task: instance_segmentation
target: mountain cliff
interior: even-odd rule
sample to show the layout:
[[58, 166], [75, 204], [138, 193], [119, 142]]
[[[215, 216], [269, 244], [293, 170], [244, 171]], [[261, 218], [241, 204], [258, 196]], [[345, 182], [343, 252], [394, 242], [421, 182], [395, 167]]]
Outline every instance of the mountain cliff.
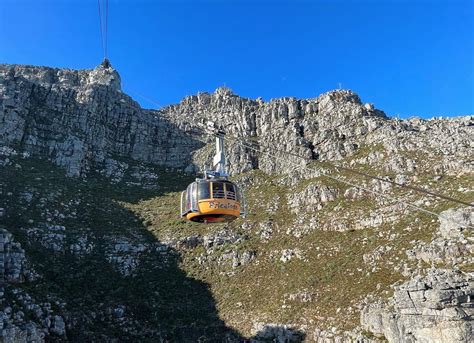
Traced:
[[[241, 98], [226, 87], [184, 98], [180, 103], [156, 110], [144, 109], [121, 90], [120, 76], [111, 66], [79, 71], [32, 66], [0, 65], [0, 336], [5, 342], [22, 341], [268, 341], [407, 341], [467, 342], [473, 338], [473, 208], [410, 191], [335, 168], [333, 164], [349, 167], [407, 185], [431, 188], [466, 202], [473, 203], [474, 117], [397, 120], [389, 117], [348, 90], [335, 90], [311, 99], [282, 98], [269, 101]], [[212, 226], [185, 222], [179, 219], [179, 192], [211, 163], [214, 142], [199, 128], [210, 119], [225, 128], [230, 139], [226, 148], [229, 171], [246, 192], [249, 215], [232, 223]], [[440, 219], [413, 210], [406, 202], [440, 213]]]

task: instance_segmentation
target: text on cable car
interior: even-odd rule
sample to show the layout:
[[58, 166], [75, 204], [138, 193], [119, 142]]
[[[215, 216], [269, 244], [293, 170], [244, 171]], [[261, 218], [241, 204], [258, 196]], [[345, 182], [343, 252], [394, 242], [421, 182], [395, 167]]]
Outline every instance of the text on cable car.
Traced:
[[239, 210], [239, 206], [237, 204], [229, 203], [224, 203], [212, 201], [210, 201], [209, 204], [209, 208], [214, 209], [224, 209]]

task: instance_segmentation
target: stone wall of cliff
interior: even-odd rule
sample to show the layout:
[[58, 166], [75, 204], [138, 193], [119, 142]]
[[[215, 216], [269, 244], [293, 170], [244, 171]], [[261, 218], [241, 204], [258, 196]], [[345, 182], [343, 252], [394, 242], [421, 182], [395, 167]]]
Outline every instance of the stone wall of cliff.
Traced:
[[142, 110], [138, 104], [120, 90], [120, 77], [114, 69], [100, 66], [95, 69], [79, 71], [27, 66], [0, 65], [0, 142], [2, 146], [11, 147], [34, 156], [50, 159], [67, 170], [68, 175], [75, 176], [86, 173], [94, 167], [101, 166], [108, 169], [122, 158], [130, 158], [136, 160], [150, 162], [172, 167], [185, 167], [191, 163], [189, 153], [201, 145], [192, 138], [178, 129], [171, 123], [149, 111]]
[[[5, 146], [19, 149], [34, 156], [47, 157], [66, 169], [69, 175], [78, 175], [86, 173], [95, 167], [106, 168], [111, 174], [118, 160], [126, 158], [194, 171], [208, 167], [214, 149], [208, 148], [199, 153], [208, 137], [195, 126], [213, 120], [231, 135], [247, 139], [257, 148], [275, 153], [280, 159], [257, 153], [236, 143], [227, 146], [229, 169], [233, 174], [257, 168], [269, 173], [293, 172], [295, 163], [304, 164], [301, 159], [271, 151], [275, 148], [322, 161], [336, 161], [353, 154], [362, 146], [380, 144], [393, 154], [387, 168], [402, 170], [409, 161], [403, 161], [398, 152], [418, 150], [433, 155], [443, 155], [434, 168], [442, 172], [469, 170], [472, 164], [468, 157], [472, 142], [469, 138], [468, 131], [473, 122], [472, 117], [438, 120], [392, 120], [371, 104], [363, 104], [355, 93], [345, 90], [333, 91], [312, 99], [281, 98], [269, 101], [246, 99], [234, 94], [227, 88], [218, 88], [214, 94], [202, 93], [184, 98], [180, 103], [157, 110], [144, 110], [120, 89], [120, 77], [114, 69], [100, 66], [92, 70], [79, 71], [28, 66], [0, 65], [0, 143]], [[366, 162], [374, 164], [380, 163], [380, 156], [374, 155]]]

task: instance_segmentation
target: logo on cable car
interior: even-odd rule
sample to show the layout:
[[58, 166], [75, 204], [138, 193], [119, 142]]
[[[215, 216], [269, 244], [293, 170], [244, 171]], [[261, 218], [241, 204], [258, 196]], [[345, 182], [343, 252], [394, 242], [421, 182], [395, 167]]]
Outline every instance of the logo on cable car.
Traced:
[[214, 201], [210, 201], [209, 204], [209, 208], [212, 209], [224, 209], [235, 210], [239, 210], [239, 206], [233, 203], [225, 203]]

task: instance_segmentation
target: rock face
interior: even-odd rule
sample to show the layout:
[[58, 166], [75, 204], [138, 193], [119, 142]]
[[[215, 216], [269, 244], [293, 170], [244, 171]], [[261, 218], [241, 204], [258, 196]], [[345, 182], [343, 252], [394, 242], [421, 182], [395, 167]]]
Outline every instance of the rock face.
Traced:
[[75, 176], [85, 173], [95, 165], [102, 165], [112, 173], [116, 167], [116, 158], [124, 157], [176, 167], [183, 167], [190, 163], [189, 152], [200, 145], [191, 138], [174, 127], [171, 123], [157, 116], [154, 112], [142, 110], [138, 104], [120, 90], [120, 77], [114, 69], [100, 66], [92, 70], [78, 71], [26, 66], [0, 65], [0, 141], [2, 145], [17, 148], [34, 156], [47, 157], [66, 169], [68, 175]]
[[[267, 102], [242, 98], [234, 94], [227, 88], [218, 88], [214, 94], [202, 93], [184, 98], [181, 103], [158, 110], [144, 110], [120, 89], [120, 77], [114, 69], [100, 66], [92, 70], [70, 70], [28, 66], [0, 65], [0, 144], [4, 146], [17, 149], [35, 156], [47, 157], [66, 169], [69, 176], [85, 174], [95, 167], [103, 168], [106, 174], [112, 176], [127, 166], [119, 163], [122, 157], [190, 170], [196, 169], [193, 164], [202, 169], [210, 164], [213, 148], [194, 154], [194, 161], [190, 154], [204, 144], [198, 140], [206, 137], [196, 125], [211, 120], [225, 128], [229, 135], [249, 139], [255, 147], [279, 155], [274, 148], [295, 153], [310, 159], [337, 160], [354, 153], [362, 144], [382, 144], [388, 151], [419, 150], [435, 155], [442, 151], [444, 158], [435, 166], [439, 172], [469, 171], [474, 164], [468, 157], [472, 142], [469, 137], [473, 123], [472, 117], [437, 120], [424, 120], [418, 119], [403, 121], [390, 119], [382, 112], [364, 104], [356, 94], [347, 90], [332, 91], [313, 99], [280, 98]], [[265, 154], [259, 154], [238, 144], [227, 147], [229, 170], [236, 173], [256, 168], [272, 173], [293, 172], [296, 165], [305, 165], [301, 158], [288, 156], [278, 160]], [[397, 173], [415, 167], [412, 161], [394, 154], [386, 167]], [[367, 164], [376, 164], [386, 157], [382, 154], [372, 154], [367, 159]]]
[[[186, 97], [180, 103], [157, 110], [145, 110], [121, 90], [120, 75], [110, 66], [81, 71], [29, 66], [0, 65], [0, 342], [81, 341], [204, 341], [299, 342], [378, 341], [367, 331], [393, 342], [472, 342], [473, 275], [465, 271], [473, 268], [473, 211], [469, 208], [453, 208], [442, 213], [440, 226], [431, 218], [417, 217], [394, 197], [427, 208], [449, 208], [446, 202], [406, 192], [379, 180], [373, 182], [329, 165], [333, 163], [369, 171], [403, 184], [437, 186], [445, 193], [471, 201], [472, 189], [474, 118], [470, 116], [446, 119], [393, 120], [349, 90], [335, 90], [311, 99], [284, 98], [267, 101], [242, 98], [227, 88]], [[215, 144], [201, 128], [210, 119], [226, 130], [228, 168], [248, 194], [249, 218], [213, 228], [183, 222], [176, 216], [179, 193], [194, 177], [196, 171], [210, 167]], [[358, 328], [360, 303], [367, 293], [380, 295], [396, 283], [395, 293], [389, 302], [371, 301], [363, 310]], [[353, 289], [350, 298], [340, 284], [350, 278]], [[323, 177], [329, 173], [350, 181], [349, 185]], [[393, 198], [375, 195], [370, 190]]]
[[445, 211], [440, 214], [440, 225], [434, 240], [429, 243], [423, 242], [419, 242], [411, 249], [407, 253], [409, 258], [415, 260], [421, 260], [429, 264], [443, 263], [448, 266], [454, 267], [460, 264], [474, 264], [474, 239], [472, 236], [472, 227], [474, 223], [474, 212], [467, 208], [460, 209], [452, 209]]
[[361, 321], [364, 328], [376, 334], [381, 334], [390, 342], [471, 342], [474, 336], [474, 303], [472, 297], [474, 282], [474, 275], [446, 270], [433, 269], [424, 277], [418, 276], [396, 288], [393, 297], [388, 305], [371, 305], [362, 312]]
[[470, 226], [471, 228], [474, 223], [474, 212], [468, 208], [458, 210], [452, 209], [445, 211], [441, 213], [441, 224], [439, 230], [440, 235], [444, 238], [460, 238], [464, 237], [463, 231], [464, 232], [468, 231]]
[[13, 235], [6, 230], [0, 227], [0, 279], [4, 282], [20, 282], [24, 279], [25, 259], [25, 253], [20, 244], [13, 241]]
[[[227, 88], [218, 88], [214, 94], [203, 93], [185, 98], [180, 104], [164, 108], [160, 112], [184, 131], [193, 123], [204, 123], [208, 120], [217, 121], [230, 135], [247, 138], [255, 147], [284, 158], [278, 160], [265, 154], [257, 154], [252, 150], [236, 144], [227, 148], [230, 171], [236, 174], [256, 167], [269, 173], [294, 173], [296, 166], [306, 164], [301, 158], [274, 151], [275, 147], [282, 151], [291, 152], [310, 159], [329, 160], [339, 160], [354, 153], [362, 145], [382, 145], [393, 154], [390, 160], [386, 161], [387, 171], [401, 172], [416, 168], [412, 160], [394, 153], [399, 151], [418, 150], [436, 157], [441, 152], [445, 156], [435, 167], [441, 173], [455, 170], [467, 172], [473, 168], [473, 162], [465, 158], [472, 147], [472, 142], [469, 138], [473, 123], [473, 116], [449, 119], [436, 119], [428, 120], [414, 119], [401, 121], [388, 118], [382, 111], [364, 105], [356, 94], [348, 90], [332, 91], [312, 99], [281, 98], [266, 102], [242, 98], [234, 94]], [[388, 157], [376, 152], [367, 158], [366, 164], [375, 165]], [[197, 165], [203, 164], [202, 156]]]
[[252, 343], [268, 342], [269, 341], [279, 343], [298, 343], [303, 341], [306, 335], [302, 332], [295, 328], [285, 325], [280, 325], [271, 323], [269, 324], [260, 323], [256, 323], [253, 328], [255, 334], [254, 338], [249, 341]]
[[[474, 334], [474, 302], [473, 298], [474, 282], [474, 273], [463, 273], [455, 269], [441, 269], [431, 268], [425, 276], [417, 275], [407, 282], [395, 288], [394, 295], [387, 304], [381, 303], [373, 303], [364, 308], [361, 314], [361, 324], [366, 330], [385, 337], [390, 342], [467, 342], [472, 341]], [[444, 210], [440, 215], [440, 225], [433, 241], [429, 244], [420, 242], [407, 252], [409, 258], [433, 264], [443, 263], [452, 268], [463, 263], [473, 263], [473, 248], [467, 239], [472, 239], [469, 234], [469, 229], [472, 225], [474, 213], [468, 208]]]
[[[338, 159], [355, 151], [357, 139], [378, 127], [387, 119], [382, 112], [364, 107], [358, 96], [350, 91], [338, 91], [330, 92], [314, 99], [300, 100], [293, 98], [274, 99], [269, 102], [242, 98], [234, 94], [227, 88], [218, 88], [214, 94], [201, 93], [184, 99], [180, 104], [163, 109], [163, 113], [183, 129], [189, 121], [202, 123], [208, 120], [216, 121], [232, 135], [252, 138], [256, 148], [278, 154], [270, 148], [276, 143], [280, 150], [291, 151], [307, 158]], [[271, 157], [263, 154], [259, 155], [250, 149], [235, 145], [228, 148], [231, 171], [236, 173], [256, 168], [272, 173], [293, 171], [296, 165], [304, 165], [304, 161], [297, 157], [285, 157], [285, 161], [278, 161]], [[354, 122], [359, 124], [355, 130]]]
[[[65, 324], [62, 317], [54, 314], [49, 303], [45, 303], [38, 305], [31, 296], [15, 286], [27, 280], [32, 280], [34, 276], [33, 272], [26, 269], [26, 260], [25, 251], [21, 248], [21, 244], [14, 241], [13, 236], [10, 232], [2, 228], [0, 230], [0, 306], [0, 341], [5, 342], [44, 342], [44, 338], [50, 333], [60, 337], [65, 338]], [[29, 319], [25, 314], [25, 309], [32, 313]]]
[[295, 213], [303, 211], [306, 212], [310, 212], [316, 209], [321, 209], [324, 203], [335, 200], [337, 196], [337, 190], [330, 188], [326, 186], [322, 186], [315, 184], [311, 184], [307, 187], [301, 192], [295, 194], [288, 198], [288, 204], [292, 211]]

